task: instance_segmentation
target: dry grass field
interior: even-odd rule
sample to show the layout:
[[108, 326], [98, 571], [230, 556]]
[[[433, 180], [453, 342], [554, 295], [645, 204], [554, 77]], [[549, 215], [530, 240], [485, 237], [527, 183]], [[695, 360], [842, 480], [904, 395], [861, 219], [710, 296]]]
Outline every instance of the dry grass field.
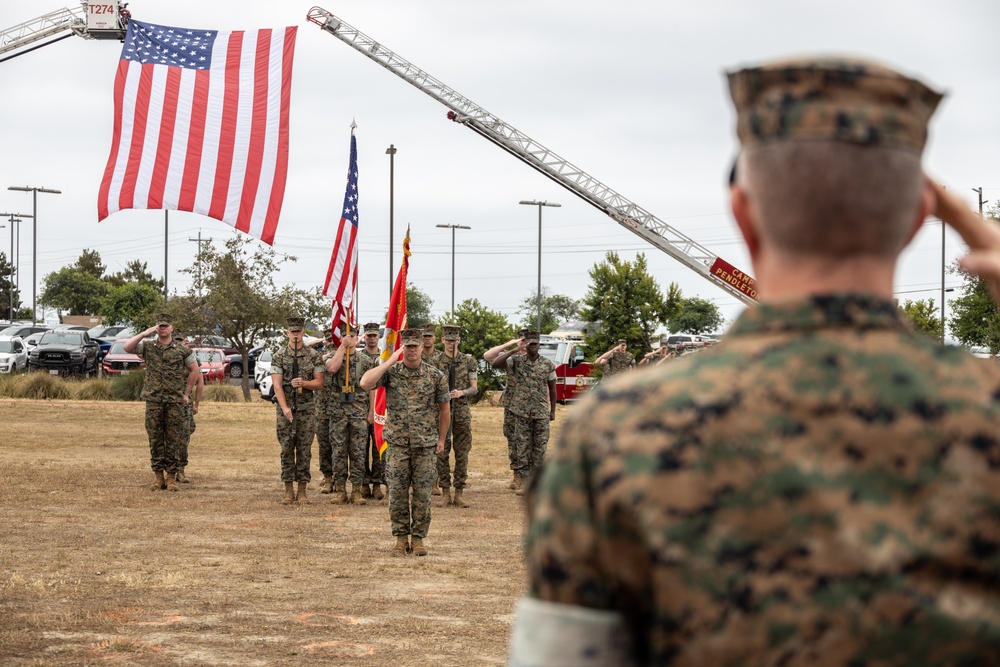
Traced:
[[204, 406], [190, 448], [189, 483], [178, 493], [146, 490], [151, 478], [141, 402], [0, 400], [0, 665], [228, 665], [251, 666], [294, 665], [503, 665], [514, 606], [524, 589], [522, 502], [505, 488], [509, 475], [500, 408], [473, 408], [474, 436], [468, 493], [472, 508], [434, 507], [426, 557], [392, 558], [387, 501], [361, 506], [331, 505], [316, 489], [320, 478], [314, 442], [309, 505], [283, 507], [273, 405], [209, 403]]

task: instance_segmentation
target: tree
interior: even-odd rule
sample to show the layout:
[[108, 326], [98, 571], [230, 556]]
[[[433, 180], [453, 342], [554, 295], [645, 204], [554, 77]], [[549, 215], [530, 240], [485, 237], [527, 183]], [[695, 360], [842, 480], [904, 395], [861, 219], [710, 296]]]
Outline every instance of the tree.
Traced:
[[940, 342], [942, 338], [942, 323], [933, 299], [912, 301], [908, 299], [898, 308], [911, 322], [917, 330], [921, 331]]
[[[413, 284], [408, 284], [406, 289], [407, 309], [407, 326], [410, 328], [418, 328], [432, 321], [431, 310], [433, 301], [429, 295], [421, 290]], [[381, 322], [387, 321], [388, 311], [387, 307]]]
[[[562, 294], [551, 294], [544, 285], [541, 291], [541, 324], [540, 333], [550, 333], [558, 328], [560, 323], [577, 318], [580, 302]], [[532, 291], [522, 302], [518, 310], [522, 317], [521, 323], [525, 328], [534, 329], [538, 324], [538, 317], [539, 299], [536, 291]]]
[[89, 270], [82, 270], [76, 266], [67, 266], [46, 276], [43, 282], [43, 287], [39, 299], [40, 303], [65, 311], [72, 315], [92, 315], [100, 312], [101, 303], [107, 293], [108, 285]]
[[[952, 336], [964, 345], [988, 347], [992, 356], [1000, 353], [1000, 312], [995, 304], [985, 281], [967, 273], [956, 264], [951, 267], [951, 272], [963, 277], [962, 295], [951, 301], [951, 315], [948, 320]], [[1000, 223], [1000, 204], [987, 212], [986, 216]]]
[[[21, 307], [20, 294], [15, 283], [16, 271], [5, 253], [0, 252], [0, 311], [6, 319], [11, 320], [18, 319], [19, 311]], [[13, 313], [11, 308], [13, 303]]]
[[[274, 277], [283, 261], [296, 261], [295, 257], [282, 255], [244, 235], [236, 235], [225, 241], [225, 250], [219, 251], [211, 244], [203, 244], [192, 266], [183, 270], [195, 278], [186, 299], [170, 299], [170, 309], [175, 315], [175, 327], [190, 334], [214, 332], [230, 340], [242, 356], [243, 368], [249, 368], [248, 352], [266, 332], [285, 329], [285, 318], [296, 313], [306, 299], [305, 293], [292, 287], [277, 288]], [[249, 377], [245, 373], [241, 381], [245, 400], [250, 401]]]
[[499, 389], [502, 372], [494, 369], [488, 364], [482, 361], [485, 352], [495, 346], [511, 340], [515, 333], [515, 328], [502, 313], [488, 309], [476, 299], [467, 299], [456, 306], [455, 311], [447, 313], [443, 319], [444, 323], [460, 326], [462, 331], [462, 339], [460, 350], [473, 356], [479, 363], [478, 395], [485, 391]]
[[101, 263], [101, 258], [99, 252], [95, 250], [84, 249], [78, 259], [74, 268], [85, 273], [89, 274], [98, 279], [103, 279], [107, 267]]
[[101, 303], [100, 312], [105, 324], [112, 325], [130, 325], [137, 331], [143, 330], [154, 324], [156, 314], [164, 309], [164, 300], [161, 292], [149, 284], [141, 284], [137, 282], [129, 282], [116, 287], [111, 287]]
[[156, 278], [150, 273], [146, 262], [136, 259], [127, 263], [124, 270], [107, 276], [106, 281], [113, 287], [119, 287], [123, 285], [131, 283], [141, 285], [147, 285], [162, 293], [164, 287], [162, 278]]
[[709, 300], [695, 297], [681, 299], [681, 311], [669, 319], [668, 324], [670, 331], [675, 333], [682, 332], [694, 334], [705, 334], [717, 331], [724, 322], [724, 318], [716, 305]]
[[611, 348], [619, 338], [625, 338], [630, 348], [638, 348], [641, 355], [654, 348], [652, 338], [658, 328], [681, 311], [681, 292], [676, 283], [671, 283], [665, 298], [654, 277], [648, 273], [646, 257], [641, 252], [632, 263], [621, 260], [615, 252], [609, 250], [604, 261], [597, 264], [589, 271], [591, 282], [579, 312], [580, 317], [596, 325], [595, 331], [585, 334], [585, 343], [590, 351], [599, 354]]

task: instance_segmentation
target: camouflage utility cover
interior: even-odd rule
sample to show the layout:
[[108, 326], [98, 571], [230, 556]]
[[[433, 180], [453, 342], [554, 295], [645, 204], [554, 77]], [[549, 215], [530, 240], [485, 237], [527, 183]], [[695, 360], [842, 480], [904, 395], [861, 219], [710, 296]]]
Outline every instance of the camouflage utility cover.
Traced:
[[624, 352], [619, 349], [615, 349], [608, 359], [606, 363], [605, 377], [613, 376], [624, 372], [632, 368], [636, 365], [634, 355], [628, 352]]
[[386, 409], [387, 413], [384, 437], [389, 446], [434, 447], [438, 440], [438, 404], [449, 402], [447, 379], [439, 370], [425, 363], [414, 369], [409, 369], [402, 362], [394, 364], [380, 377], [376, 387], [386, 387]]
[[942, 96], [921, 82], [874, 63], [855, 59], [815, 58], [775, 62], [734, 72], [728, 74], [730, 90], [737, 112], [737, 134], [744, 147], [776, 140], [826, 140], [903, 149], [920, 154], [926, 142], [928, 122]]
[[530, 524], [527, 551], [531, 595], [542, 600], [621, 612], [642, 664], [700, 665], [1000, 665], [1000, 366], [911, 332], [891, 302], [850, 295], [752, 307], [741, 316], [723, 342], [697, 355], [602, 385], [574, 410], [529, 497]]
[[550, 411], [548, 381], [555, 380], [555, 364], [541, 355], [533, 362], [525, 354], [515, 354], [506, 359], [508, 384], [505, 394], [509, 394], [507, 408], [512, 413], [520, 416], [532, 418], [548, 418]]
[[183, 403], [183, 396], [189, 374], [188, 366], [196, 361], [195, 355], [187, 346], [172, 339], [166, 346], [156, 339], [140, 339], [135, 353], [146, 361], [146, 369], [141, 399], [148, 402], [156, 402]]

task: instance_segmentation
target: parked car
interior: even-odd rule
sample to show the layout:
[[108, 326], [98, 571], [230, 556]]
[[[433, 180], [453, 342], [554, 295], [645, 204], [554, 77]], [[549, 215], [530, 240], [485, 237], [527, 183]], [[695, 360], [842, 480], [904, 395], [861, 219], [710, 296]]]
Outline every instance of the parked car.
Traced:
[[22, 338], [26, 348], [27, 353], [30, 353], [37, 346], [39, 341], [41, 337], [45, 332], [43, 331], [34, 333]]
[[86, 331], [62, 331], [46, 331], [39, 340], [38, 344], [29, 354], [28, 364], [30, 370], [45, 370], [55, 375], [77, 373], [88, 376], [97, 374], [99, 366], [98, 357], [99, 345], [89, 337]]
[[265, 377], [269, 378], [271, 366], [272, 352], [270, 349], [262, 349], [257, 359], [254, 372], [254, 383], [257, 388], [261, 387]]
[[10, 373], [26, 370], [28, 354], [26, 347], [20, 337], [0, 336], [0, 373]]
[[192, 351], [195, 355], [205, 382], [225, 382], [229, 375], [229, 359], [220, 348], [192, 348]]
[[145, 361], [137, 355], [125, 351], [124, 346], [127, 339], [118, 339], [112, 343], [109, 350], [104, 356], [101, 363], [103, 373], [109, 375], [125, 375], [145, 368]]
[[122, 325], [111, 326], [99, 325], [89, 329], [88, 333], [93, 339], [106, 338], [114, 339], [121, 338], [132, 337], [126, 333], [122, 333], [130, 328]]
[[260, 379], [258, 387], [260, 394], [260, 398], [270, 402], [274, 402], [273, 385], [270, 374], [266, 374]]
[[23, 339], [33, 333], [49, 331], [50, 327], [46, 325], [36, 324], [38, 325], [26, 324], [15, 324], [0, 330], [0, 336], [17, 336]]
[[89, 328], [85, 326], [81, 325], [65, 324], [58, 324], [60, 325], [53, 326], [51, 330], [62, 330], [81, 331], [85, 331], [89, 333]]
[[[230, 366], [229, 377], [235, 379], [243, 378], [244, 372], [242, 354], [238, 353], [227, 355], [230, 361]], [[262, 345], [251, 348], [248, 352], [248, 368], [247, 373], [251, 376], [255, 378], [255, 371], [257, 359], [264, 349]]]

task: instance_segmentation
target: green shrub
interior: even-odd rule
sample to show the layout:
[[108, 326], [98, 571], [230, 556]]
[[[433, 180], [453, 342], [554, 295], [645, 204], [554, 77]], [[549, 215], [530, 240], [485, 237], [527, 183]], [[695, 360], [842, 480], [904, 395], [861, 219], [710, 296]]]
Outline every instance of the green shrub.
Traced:
[[15, 395], [18, 398], [37, 399], [71, 399], [72, 395], [66, 380], [45, 372], [31, 372], [17, 377]]
[[240, 389], [232, 385], [211, 383], [205, 386], [203, 393], [202, 400], [206, 402], [221, 402], [230, 403], [243, 401], [243, 395]]
[[116, 399], [124, 401], [140, 401], [142, 389], [144, 383], [145, 371], [143, 370], [137, 372], [133, 371], [126, 375], [120, 374], [111, 380], [111, 392]]

